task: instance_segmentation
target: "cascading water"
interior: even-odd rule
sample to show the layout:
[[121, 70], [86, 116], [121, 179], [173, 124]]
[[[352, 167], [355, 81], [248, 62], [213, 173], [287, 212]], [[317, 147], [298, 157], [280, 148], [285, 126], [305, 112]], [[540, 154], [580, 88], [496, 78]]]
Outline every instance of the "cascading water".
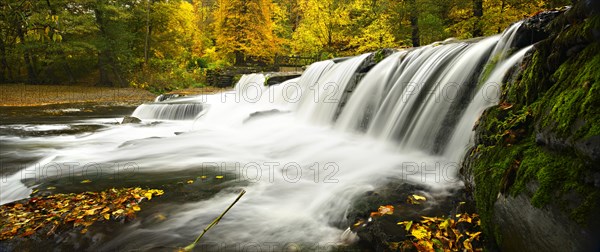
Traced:
[[[79, 181], [89, 175], [89, 164], [98, 164], [92, 186], [103, 181], [110, 187], [122, 185], [112, 177], [102, 178], [102, 174], [111, 174], [123, 164], [134, 164], [136, 174], [145, 183], [161, 184], [164, 178], [187, 179], [192, 176], [194, 183], [209, 195], [174, 202], [166, 201], [156, 208], [166, 221], [137, 220], [117, 230], [96, 235], [90, 250], [138, 249], [143, 250], [169, 250], [189, 244], [201, 230], [224, 210], [242, 187], [248, 192], [220, 223], [204, 236], [202, 241], [209, 249], [238, 250], [283, 250], [287, 244], [324, 245], [339, 244], [346, 225], [345, 211], [356, 198], [368, 191], [385, 185], [391, 181], [403, 181], [428, 187], [431, 195], [443, 195], [447, 189], [461, 187], [454, 170], [471, 136], [473, 124], [483, 110], [497, 101], [498, 92], [491, 97], [484, 97], [489, 82], [500, 83], [509, 69], [518, 62], [529, 48], [523, 49], [514, 55], [498, 61], [489, 78], [478, 85], [479, 76], [487, 60], [496, 58], [492, 51], [509, 52], [510, 41], [498, 47], [498, 41], [509, 41], [518, 27], [497, 36], [470, 43], [456, 42], [427, 46], [393, 54], [379, 63], [363, 78], [334, 123], [341, 98], [352, 76], [368, 55], [363, 55], [340, 62], [325, 61], [312, 64], [301, 77], [270, 87], [263, 87], [265, 76], [258, 74], [244, 76], [233, 91], [216, 94], [174, 99], [163, 102], [182, 102], [202, 105], [204, 115], [192, 121], [168, 121], [154, 125], [112, 125], [107, 129], [85, 136], [56, 136], [40, 138], [20, 138], [0, 136], [2, 140], [19, 147], [23, 156], [44, 156], [39, 162], [61, 165], [68, 164], [69, 173], [76, 177], [68, 181]], [[0, 195], [1, 204], [27, 197], [32, 189], [50, 184], [60, 188], [75, 187], [58, 176], [47, 176], [33, 180], [24, 178], [22, 173], [37, 169], [35, 164], [6, 177]], [[406, 164], [417, 164], [425, 171], [443, 167], [438, 173], [413, 171], [409, 174], [404, 168]], [[215, 173], [225, 175], [223, 180], [197, 178], [204, 174], [212, 178]], [[165, 192], [165, 199], [182, 193], [175, 190]], [[254, 113], [271, 111], [253, 120], [248, 120]], [[141, 115], [146, 106], [142, 105], [133, 115]], [[175, 108], [167, 118], [180, 111]], [[112, 121], [94, 119], [98, 123]], [[147, 117], [158, 119], [155, 113]]]
[[149, 119], [172, 120], [188, 120], [195, 119], [200, 113], [203, 109], [202, 103], [192, 103], [170, 102], [162, 102], [158, 103], [141, 104], [133, 113], [132, 116], [142, 119]]

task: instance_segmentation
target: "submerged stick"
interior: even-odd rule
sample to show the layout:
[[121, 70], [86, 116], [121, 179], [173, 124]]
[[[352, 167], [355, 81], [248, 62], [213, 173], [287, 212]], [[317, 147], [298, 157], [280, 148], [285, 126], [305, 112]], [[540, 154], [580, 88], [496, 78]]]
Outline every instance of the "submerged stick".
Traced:
[[193, 250], [195, 246], [207, 231], [218, 223], [227, 212], [235, 205], [246, 192], [245, 190], [242, 190], [234, 202], [232, 202], [226, 210], [205, 228], [202, 233], [198, 236], [194, 242], [184, 248], [183, 247], [183, 251], [189, 251]]

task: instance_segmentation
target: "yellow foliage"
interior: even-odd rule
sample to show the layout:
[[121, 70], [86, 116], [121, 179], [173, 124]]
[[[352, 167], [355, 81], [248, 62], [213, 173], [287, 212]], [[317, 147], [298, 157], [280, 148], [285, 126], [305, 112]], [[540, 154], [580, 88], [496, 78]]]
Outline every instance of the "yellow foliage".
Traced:
[[275, 55], [278, 51], [276, 40], [273, 34], [273, 23], [271, 17], [271, 13], [273, 9], [273, 3], [269, 0], [251, 0], [247, 1], [237, 0], [218, 0], [218, 8], [215, 12], [215, 27], [217, 47], [222, 54], [239, 56], [240, 53], [245, 56], [264, 57]]

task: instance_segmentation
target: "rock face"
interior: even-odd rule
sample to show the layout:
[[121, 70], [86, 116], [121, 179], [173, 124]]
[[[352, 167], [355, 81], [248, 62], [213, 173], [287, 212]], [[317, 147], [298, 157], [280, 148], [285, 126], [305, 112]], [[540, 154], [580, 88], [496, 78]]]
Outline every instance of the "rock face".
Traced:
[[466, 184], [473, 192], [487, 238], [493, 241], [491, 245], [507, 251], [599, 251], [600, 243], [597, 239], [600, 235], [600, 167], [600, 115], [598, 107], [600, 102], [600, 43], [596, 35], [600, 33], [600, 17], [597, 12], [589, 7], [590, 1], [580, 1], [563, 13], [555, 11], [540, 14], [524, 22], [516, 40], [516, 46], [526, 42], [539, 41], [525, 58], [516, 77], [504, 85], [500, 105], [486, 109], [475, 129], [475, 146], [465, 156], [461, 173]]
[[125, 116], [122, 121], [121, 124], [134, 124], [141, 123], [141, 120], [139, 118], [131, 116]]

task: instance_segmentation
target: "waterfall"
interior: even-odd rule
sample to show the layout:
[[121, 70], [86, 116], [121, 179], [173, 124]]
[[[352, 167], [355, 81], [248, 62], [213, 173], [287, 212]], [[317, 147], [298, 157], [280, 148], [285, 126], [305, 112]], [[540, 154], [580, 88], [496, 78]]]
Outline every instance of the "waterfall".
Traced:
[[355, 57], [334, 65], [314, 82], [310, 82], [308, 86], [303, 89], [304, 94], [302, 98], [301, 105], [298, 110], [301, 117], [304, 117], [315, 123], [328, 124], [333, 121], [336, 111], [348, 84], [357, 69], [369, 54], [363, 54], [363, 55]]
[[[163, 123], [152, 125], [114, 125], [114, 119], [89, 119], [90, 123], [107, 124], [106, 129], [84, 136], [53, 136], [33, 138], [10, 138], [0, 135], [0, 139], [20, 148], [17, 155], [27, 157], [44, 157], [39, 164], [28, 166], [4, 178], [10, 190], [1, 189], [0, 198], [2, 204], [27, 197], [33, 189], [51, 186], [62, 189], [132, 185], [115, 179], [114, 170], [125, 164], [135, 163], [137, 179], [151, 185], [161, 186], [173, 182], [164, 179], [180, 180], [177, 187], [168, 187], [159, 204], [166, 221], [143, 219], [98, 236], [99, 241], [88, 250], [151, 250], [186, 246], [207, 225], [227, 207], [242, 187], [248, 192], [222, 220], [203, 237], [203, 244], [212, 244], [223, 251], [250, 250], [249, 244], [264, 250], [282, 250], [282, 244], [339, 245], [341, 236], [348, 238], [346, 212], [359, 196], [392, 183], [416, 184], [426, 189], [433, 205], [436, 197], [447, 197], [450, 191], [464, 187], [455, 172], [471, 138], [473, 125], [484, 109], [497, 103], [499, 98], [498, 89], [509, 73], [531, 47], [514, 52], [511, 48], [519, 22], [502, 34], [475, 41], [449, 41], [396, 52], [374, 65], [355, 86], [358, 71], [366, 71], [370, 53], [341, 60], [328, 60], [311, 64], [300, 77], [266, 88], [263, 74], [244, 75], [232, 90], [216, 94], [180, 97], [142, 105], [132, 114], [143, 119], [165, 119]], [[31, 180], [26, 177], [44, 163], [53, 164], [51, 172], [66, 166], [64, 173], [78, 177], [67, 179], [45, 175]], [[95, 177], [90, 178], [87, 164], [94, 164]], [[180, 197], [200, 191], [202, 197]], [[85, 179], [93, 181], [87, 184], [77, 183]], [[214, 174], [224, 175], [217, 180]]]
[[157, 103], [153, 103], [143, 104], [138, 107], [132, 114], [132, 116], [142, 119], [149, 119], [172, 120], [190, 120], [195, 118], [203, 109], [202, 103], [189, 103], [167, 102], [159, 102]]
[[454, 160], [459, 160], [465, 152], [471, 139], [472, 131], [471, 129], [485, 109], [495, 104], [497, 104], [500, 96], [500, 89], [506, 74], [509, 70], [522, 60], [524, 55], [533, 47], [529, 46], [522, 49], [495, 67], [489, 77], [483, 81], [483, 85], [479, 89], [479, 90], [470, 103], [458, 124], [455, 131], [451, 134], [452, 138], [446, 148], [445, 154]]

